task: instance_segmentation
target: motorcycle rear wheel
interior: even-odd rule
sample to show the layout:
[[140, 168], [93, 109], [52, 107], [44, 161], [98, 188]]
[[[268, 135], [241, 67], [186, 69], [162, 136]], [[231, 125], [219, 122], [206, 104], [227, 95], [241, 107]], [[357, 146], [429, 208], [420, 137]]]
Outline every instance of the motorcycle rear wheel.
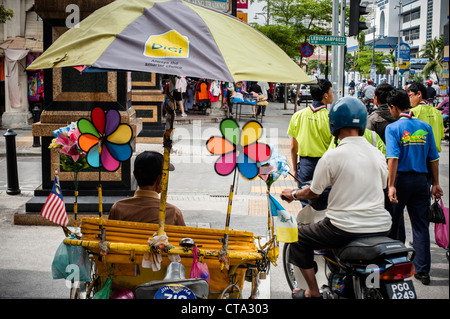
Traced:
[[[289, 262], [290, 248], [289, 250], [290, 245], [289, 243], [285, 243], [283, 249], [283, 267], [286, 279], [291, 291], [297, 288], [299, 288], [299, 283], [297, 280], [294, 268], [295, 266], [291, 263]], [[314, 260], [314, 268], [316, 274], [318, 270], [318, 265]]]

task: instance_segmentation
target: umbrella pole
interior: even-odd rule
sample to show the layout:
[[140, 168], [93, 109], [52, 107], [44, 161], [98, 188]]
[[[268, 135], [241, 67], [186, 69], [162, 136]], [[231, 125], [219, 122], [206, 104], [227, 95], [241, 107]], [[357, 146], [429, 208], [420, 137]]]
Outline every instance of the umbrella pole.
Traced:
[[[160, 201], [159, 222], [157, 235], [160, 236], [164, 234], [166, 211], [166, 205], [168, 186], [169, 169], [170, 157], [170, 153], [172, 146], [171, 134], [173, 129], [173, 124], [175, 113], [175, 102], [171, 92], [166, 92], [168, 99], [166, 106], [166, 116], [165, 131], [163, 139], [164, 155], [161, 185], [161, 196]], [[175, 87], [175, 77], [170, 75], [170, 79]]]
[[75, 199], [74, 200], [74, 224], [75, 232], [78, 225], [77, 221], [78, 205], [77, 198], [78, 200], [78, 171], [74, 171], [74, 187], [75, 185], [74, 195]]

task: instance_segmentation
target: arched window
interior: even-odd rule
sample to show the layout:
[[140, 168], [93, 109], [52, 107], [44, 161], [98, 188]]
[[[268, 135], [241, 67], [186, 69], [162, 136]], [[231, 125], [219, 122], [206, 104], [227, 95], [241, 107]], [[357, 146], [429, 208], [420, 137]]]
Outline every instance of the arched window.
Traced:
[[380, 22], [379, 26], [380, 24], [379, 35], [380, 37], [384, 37], [385, 29], [385, 16], [384, 11], [382, 11], [380, 17]]

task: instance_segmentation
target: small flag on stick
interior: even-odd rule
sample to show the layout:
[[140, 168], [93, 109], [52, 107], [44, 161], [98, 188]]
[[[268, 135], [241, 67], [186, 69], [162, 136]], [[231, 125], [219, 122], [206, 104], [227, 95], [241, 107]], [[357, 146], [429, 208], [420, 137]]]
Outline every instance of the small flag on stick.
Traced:
[[59, 183], [59, 179], [58, 175], [55, 175], [55, 179], [54, 184], [52, 190], [43, 207], [41, 211], [41, 216], [61, 226], [66, 227], [69, 222], [63, 199], [62, 192]]
[[289, 243], [298, 241], [298, 229], [297, 224], [294, 219], [281, 205], [278, 201], [269, 194], [268, 194], [270, 202], [270, 208], [272, 216], [277, 216], [276, 226], [277, 232], [277, 240], [280, 242]]

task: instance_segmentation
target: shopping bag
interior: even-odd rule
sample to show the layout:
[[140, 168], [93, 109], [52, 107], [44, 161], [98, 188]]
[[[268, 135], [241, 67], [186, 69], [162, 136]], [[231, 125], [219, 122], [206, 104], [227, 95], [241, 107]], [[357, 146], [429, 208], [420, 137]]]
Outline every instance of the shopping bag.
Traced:
[[90, 281], [91, 264], [88, 253], [84, 247], [78, 246], [67, 245], [62, 242], [55, 253], [51, 266], [53, 279], [64, 279], [72, 281], [79, 281], [86, 282]]
[[108, 278], [105, 283], [102, 289], [97, 292], [93, 297], [93, 299], [109, 299], [112, 291], [112, 278]]
[[443, 211], [443, 210], [437, 199], [436, 199], [433, 204], [430, 205], [427, 211], [426, 219], [430, 222], [433, 223], [445, 223], [445, 217]]
[[449, 208], [444, 206], [444, 204], [441, 197], [440, 202], [440, 204], [442, 208], [444, 216], [445, 216], [445, 223], [443, 223], [435, 224], [435, 239], [438, 246], [443, 248], [447, 248], [449, 244]]
[[210, 276], [208, 267], [206, 263], [204, 263], [198, 262], [197, 255], [197, 246], [193, 246], [193, 261], [190, 273], [190, 277], [188, 278], [200, 278], [205, 279], [209, 284], [210, 278]]

